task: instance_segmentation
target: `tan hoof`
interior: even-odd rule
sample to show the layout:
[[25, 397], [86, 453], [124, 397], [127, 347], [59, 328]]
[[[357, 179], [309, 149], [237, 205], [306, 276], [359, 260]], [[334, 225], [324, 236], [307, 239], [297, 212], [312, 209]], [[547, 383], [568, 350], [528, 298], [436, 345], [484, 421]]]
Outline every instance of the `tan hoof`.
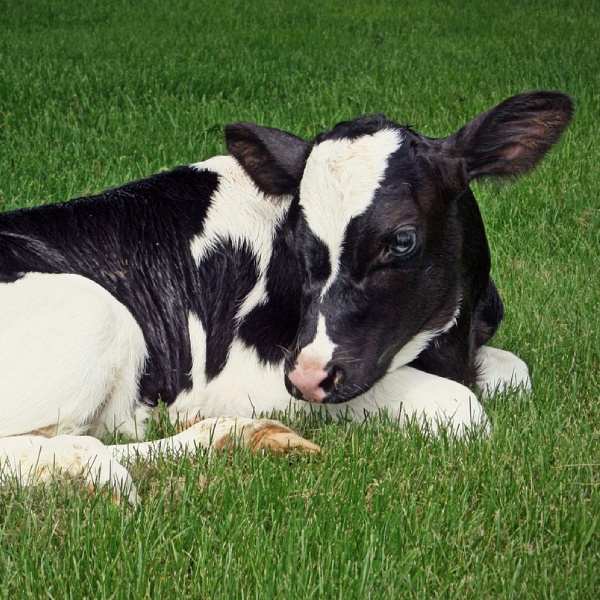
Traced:
[[295, 451], [313, 453], [322, 453], [319, 446], [307, 440], [290, 430], [280, 425], [272, 424], [274, 425], [268, 425], [253, 433], [251, 438], [250, 445], [253, 451], [268, 450], [275, 453], [286, 453]]

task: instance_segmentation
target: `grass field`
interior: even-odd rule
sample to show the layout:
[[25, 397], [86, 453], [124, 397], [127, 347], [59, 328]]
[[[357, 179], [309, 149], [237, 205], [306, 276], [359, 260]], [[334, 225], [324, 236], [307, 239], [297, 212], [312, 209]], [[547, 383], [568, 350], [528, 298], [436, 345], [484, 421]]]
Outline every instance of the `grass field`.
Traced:
[[598, 190], [600, 155], [600, 3], [562, 0], [435, 1], [225, 1], [0, 0], [0, 211], [92, 193], [170, 167], [223, 153], [222, 128], [229, 121], [250, 120], [310, 137], [340, 120], [379, 111], [428, 135], [445, 135], [509, 95], [538, 88], [571, 92], [577, 104], [577, 118], [559, 146], [532, 176], [509, 185], [475, 185], [493, 253], [493, 273], [505, 301], [508, 315], [494, 343], [519, 354], [531, 367], [535, 392], [523, 399], [508, 395], [487, 403], [495, 434], [464, 443], [403, 432], [383, 419], [362, 426], [303, 421], [292, 424], [324, 448], [322, 459], [259, 457], [242, 451], [209, 461], [203, 456], [133, 466], [144, 503], [139, 509], [114, 506], [106, 496], [82, 494], [71, 487], [0, 491], [0, 598], [596, 598], [600, 587], [600, 207]]

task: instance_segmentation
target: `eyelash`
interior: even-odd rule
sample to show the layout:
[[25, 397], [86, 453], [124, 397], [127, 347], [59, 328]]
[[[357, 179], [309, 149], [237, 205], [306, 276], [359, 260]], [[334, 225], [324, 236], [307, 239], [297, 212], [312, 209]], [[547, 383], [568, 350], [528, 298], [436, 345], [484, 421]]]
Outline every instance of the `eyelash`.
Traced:
[[410, 257], [419, 246], [419, 241], [417, 232], [415, 228], [408, 228], [402, 229], [396, 232], [393, 239], [387, 246], [387, 252], [393, 257], [403, 259]]

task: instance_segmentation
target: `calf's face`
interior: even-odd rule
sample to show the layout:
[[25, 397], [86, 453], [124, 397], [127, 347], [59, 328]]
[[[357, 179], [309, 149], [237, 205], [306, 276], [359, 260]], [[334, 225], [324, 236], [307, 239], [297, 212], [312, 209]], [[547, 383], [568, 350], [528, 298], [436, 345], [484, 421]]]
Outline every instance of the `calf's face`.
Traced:
[[414, 360], [433, 339], [453, 327], [463, 307], [465, 262], [463, 252], [468, 231], [457, 215], [462, 196], [467, 193], [470, 179], [484, 175], [499, 177], [522, 174], [531, 169], [556, 142], [571, 119], [572, 104], [567, 95], [552, 92], [535, 92], [514, 97], [481, 115], [447, 138], [430, 139], [379, 116], [361, 118], [339, 124], [310, 143], [284, 132], [243, 123], [228, 126], [226, 134], [229, 149], [264, 193], [295, 195], [289, 215], [288, 240], [296, 256], [302, 284], [302, 315], [295, 343], [286, 356], [285, 382], [292, 395], [313, 402], [343, 403], [368, 390], [385, 372]]
[[467, 186], [457, 164], [448, 165], [438, 159], [414, 133], [375, 116], [342, 124], [316, 141], [306, 163], [298, 195], [298, 204], [292, 225], [293, 239], [303, 282], [303, 318], [295, 345], [286, 362], [286, 382], [290, 391], [312, 401], [344, 402], [366, 390], [394, 364], [405, 364], [415, 358], [431, 338], [452, 325], [459, 309], [460, 295], [458, 271], [461, 235], [456, 221], [454, 201], [459, 189]]

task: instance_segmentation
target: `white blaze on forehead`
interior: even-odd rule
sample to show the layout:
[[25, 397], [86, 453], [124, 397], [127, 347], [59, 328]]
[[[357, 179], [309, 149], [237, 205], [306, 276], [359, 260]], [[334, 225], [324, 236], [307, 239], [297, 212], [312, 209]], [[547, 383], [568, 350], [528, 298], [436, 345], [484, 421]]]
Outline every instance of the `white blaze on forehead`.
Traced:
[[308, 158], [300, 188], [300, 202], [310, 228], [317, 237], [327, 246], [330, 256], [332, 271], [324, 290], [325, 292], [337, 276], [346, 230], [351, 220], [365, 212], [372, 202], [376, 191], [385, 173], [390, 155], [399, 148], [403, 140], [401, 133], [391, 129], [384, 129], [373, 134], [351, 139], [327, 140], [315, 146]]

